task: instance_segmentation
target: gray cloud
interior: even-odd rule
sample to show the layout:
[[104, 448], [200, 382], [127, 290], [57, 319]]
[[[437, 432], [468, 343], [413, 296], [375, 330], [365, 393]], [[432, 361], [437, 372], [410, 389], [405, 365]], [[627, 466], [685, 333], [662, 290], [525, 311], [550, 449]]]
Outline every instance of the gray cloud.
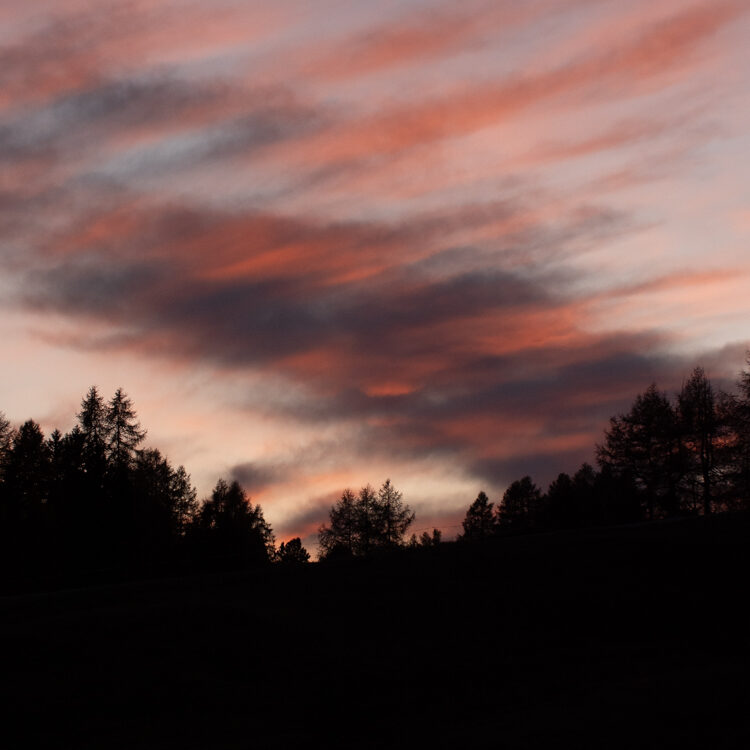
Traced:
[[[624, 96], [663, 93], [716, 33], [746, 11], [741, 2], [699, 3], [606, 49], [594, 45], [555, 68], [479, 75], [465, 85], [366, 102], [320, 72], [339, 63], [336, 50], [316, 58], [321, 79], [305, 79], [299, 68], [277, 71], [278, 46], [259, 51], [257, 69], [227, 51], [223, 62], [156, 64], [130, 56], [141, 36], [170, 23], [183, 8], [123, 4], [109, 17], [94, 8], [45, 20], [0, 50], [0, 207], [0, 269], [19, 289], [12, 303], [81, 320], [80, 334], [68, 343], [95, 348], [117, 347], [137, 355], [175, 356], [253, 370], [300, 385], [303, 396], [247, 404], [303, 423], [348, 422], [348, 444], [315, 443], [307, 449], [235, 466], [231, 475], [256, 493], [292, 478], [305, 479], [332, 454], [339, 463], [363, 458], [445, 461], [494, 491], [527, 472], [542, 482], [590, 457], [603, 424], [652, 381], [675, 390], [694, 362], [668, 352], [675, 341], [665, 332], [593, 334], [586, 324], [587, 293], [575, 291], [599, 280], [574, 277], [566, 262], [625, 234], [631, 235], [655, 220], [591, 201], [609, 199], [601, 186], [614, 177], [622, 184], [673, 171], [679, 156], [642, 151], [656, 137], [693, 149], [685, 120], [696, 124], [695, 103], [676, 102], [668, 117], [643, 111], [629, 119]], [[541, 106], [565, 106], [575, 99], [579, 111], [604, 99], [618, 105], [600, 134], [584, 127], [576, 142], [551, 141], [534, 150], [535, 166], [638, 145], [638, 165], [613, 163], [590, 177], [597, 189], [580, 198], [534, 184], [532, 176], [495, 175], [482, 202], [472, 182], [467, 205], [448, 205], [424, 214], [399, 182], [413, 150], [424, 149], [424, 160], [441, 158], [441, 146]], [[405, 29], [389, 19], [372, 34], [356, 32], [347, 48], [357, 57], [367, 51], [366, 71], [411, 64], [455, 50], [485, 28], [475, 13], [460, 12], [461, 27], [452, 27], [453, 9], [433, 23], [448, 33], [442, 42], [424, 34], [420, 21], [405, 30], [418, 44], [379, 56]], [[206, 174], [238, 177], [241, 208], [220, 210], [234, 192], [213, 196], [208, 178], [193, 203], [164, 196], [180, 194], [187, 171], [206, 167]], [[740, 367], [743, 353], [735, 346], [705, 355], [720, 383], [729, 381], [727, 366]], [[281, 214], [280, 205], [314, 206], [320, 192], [342, 215], [336, 222], [311, 213]], [[293, 522], [304, 527], [325, 519], [331, 496], [304, 509]], [[351, 220], [346, 215], [384, 216], [403, 194], [397, 220]], [[544, 207], [553, 203], [565, 218], [540, 218]], [[87, 334], [89, 320], [106, 324], [109, 333]], [[296, 147], [289, 163], [274, 145]], [[369, 170], [383, 183], [369, 194]], [[502, 441], [528, 433], [508, 450]], [[448, 161], [446, 170], [467, 165]]]
[[[480, 207], [402, 224], [367, 222], [326, 223], [259, 212], [232, 214], [189, 207], [153, 205], [126, 210], [96, 212], [55, 241], [76, 250], [60, 257], [53, 242], [22, 277], [23, 301], [28, 307], [107, 321], [114, 330], [108, 344], [137, 351], [199, 358], [238, 367], [251, 366], [301, 382], [315, 398], [252, 405], [311, 425], [320, 420], [345, 420], [362, 425], [347, 448], [318, 445], [301, 454], [281, 457], [268, 464], [252, 462], [235, 467], [233, 475], [255, 493], [291, 477], [302, 477], [320, 461], [321, 451], [378, 456], [384, 460], [436, 458], [465, 465], [467, 474], [498, 485], [532, 470], [543, 480], [593, 455], [593, 446], [608, 418], [653, 380], [673, 389], [691, 368], [686, 360], [663, 353], [670, 340], [663, 334], [584, 334], [575, 313], [566, 325], [564, 342], [539, 346], [519, 334], [518, 327], [542, 314], [548, 326], [584, 301], [573, 292], [575, 279], [563, 270], [541, 273], [534, 265], [503, 269], [494, 250], [450, 245], [452, 226], [481, 227], [497, 213]], [[557, 237], [561, 252], [628, 223], [607, 211], [584, 211], [563, 227], [537, 225], [507, 239], [517, 253], [535, 252], [549, 237]], [[547, 440], [503, 456], [502, 439], [527, 423]], [[337, 274], [392, 255], [403, 257], [364, 279]], [[505, 354], [491, 354], [480, 342], [488, 336], [514, 343]], [[368, 383], [406, 382], [406, 389], [371, 391]], [[90, 223], [117, 226], [111, 234], [87, 232]], [[522, 208], [505, 203], [497, 208], [506, 218]], [[304, 255], [286, 258], [286, 247], [306, 247]], [[323, 357], [321, 366], [309, 367], [303, 357]], [[233, 272], [234, 265], [249, 262], [249, 271]], [[269, 260], [255, 269], [252, 262], [259, 257]], [[417, 259], [409, 263], [409, 247]]]

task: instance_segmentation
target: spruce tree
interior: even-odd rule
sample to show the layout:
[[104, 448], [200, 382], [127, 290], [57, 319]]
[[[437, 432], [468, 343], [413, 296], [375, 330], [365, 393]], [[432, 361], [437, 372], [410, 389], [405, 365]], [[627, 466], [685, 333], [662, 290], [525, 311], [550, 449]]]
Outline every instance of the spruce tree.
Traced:
[[480, 491], [477, 497], [469, 507], [462, 523], [463, 532], [459, 537], [459, 541], [475, 542], [479, 542], [488, 538], [495, 532], [496, 524], [493, 512], [493, 503], [489, 501], [485, 491]]
[[497, 522], [500, 529], [527, 529], [533, 526], [537, 520], [541, 504], [542, 495], [540, 490], [533, 482], [529, 476], [525, 476], [520, 480], [516, 480], [507, 488], [497, 509]]
[[11, 504], [20, 519], [29, 519], [37, 517], [42, 506], [47, 503], [50, 477], [50, 451], [39, 424], [32, 420], [27, 420], [14, 435], [7, 460], [5, 482]]
[[275, 555], [275, 540], [271, 526], [266, 522], [260, 505], [253, 505], [238, 482], [227, 483], [224, 479], [219, 479], [210, 498], [205, 501], [196, 516], [192, 529], [194, 535], [202, 544], [205, 551], [211, 556], [224, 558], [240, 563], [254, 563], [271, 561]]
[[277, 555], [278, 562], [288, 565], [297, 565], [309, 562], [310, 556], [302, 544], [300, 537], [296, 537], [286, 542], [281, 542]]

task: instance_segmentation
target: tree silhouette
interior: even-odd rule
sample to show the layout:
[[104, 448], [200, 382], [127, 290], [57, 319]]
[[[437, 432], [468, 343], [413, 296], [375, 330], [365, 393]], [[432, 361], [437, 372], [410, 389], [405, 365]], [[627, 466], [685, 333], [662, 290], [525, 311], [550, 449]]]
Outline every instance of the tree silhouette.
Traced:
[[5, 416], [4, 412], [0, 411], [0, 449], [3, 453], [0, 455], [4, 456], [9, 446], [10, 440], [12, 436], [12, 432], [9, 420]]
[[602, 506], [602, 495], [599, 484], [600, 476], [591, 464], [584, 462], [574, 475], [572, 480], [575, 497], [575, 510], [576, 516], [573, 520], [575, 525], [590, 525], [601, 520], [603, 511]]
[[306, 549], [302, 545], [301, 540], [298, 536], [286, 542], [281, 542], [280, 546], [277, 553], [277, 558], [279, 562], [289, 565], [297, 565], [309, 562], [310, 556]]
[[463, 533], [459, 537], [459, 541], [476, 542], [480, 542], [485, 540], [494, 534], [496, 529], [496, 523], [493, 511], [493, 503], [488, 498], [484, 491], [481, 491], [477, 497], [469, 507], [462, 523]]
[[106, 408], [96, 386], [92, 386], [82, 401], [80, 410], [77, 416], [80, 437], [82, 441], [81, 450], [81, 468], [85, 476], [85, 490], [90, 502], [93, 495], [100, 496], [103, 489], [103, 484], [107, 466], [106, 446], [107, 440]]
[[404, 536], [415, 517], [409, 506], [403, 503], [402, 493], [395, 489], [390, 480], [386, 480], [377, 493], [369, 484], [361, 488], [356, 497], [351, 489], [344, 490], [341, 498], [329, 511], [329, 524], [319, 527], [319, 542], [322, 558], [349, 556], [365, 556], [377, 549], [397, 547], [404, 543]]
[[365, 556], [369, 554], [378, 543], [381, 537], [381, 515], [377, 503], [377, 496], [373, 488], [368, 484], [361, 488], [356, 500], [356, 544], [355, 553]]
[[497, 511], [497, 522], [500, 529], [527, 529], [533, 526], [540, 510], [541, 492], [532, 481], [528, 475], [519, 480], [515, 480], [506, 490]]
[[378, 519], [381, 537], [380, 541], [381, 545], [387, 547], [400, 546], [403, 542], [403, 538], [408, 528], [414, 520], [415, 515], [408, 506], [403, 503], [403, 494], [393, 486], [390, 479], [386, 479], [378, 492]]
[[3, 481], [5, 468], [8, 455], [10, 450], [13, 434], [10, 423], [3, 412], [0, 412], [0, 483]]
[[103, 531], [107, 526], [103, 513], [101, 476], [95, 477], [87, 472], [85, 437], [78, 424], [70, 432], [58, 438], [54, 433], [48, 442], [50, 447], [52, 483], [50, 494], [51, 509], [57, 527], [56, 546], [61, 560], [65, 561], [69, 567], [78, 568], [94, 567], [100, 560], [103, 549], [107, 546]]
[[615, 476], [631, 477], [644, 496], [647, 515], [650, 520], [660, 511], [668, 514], [676, 510], [677, 502], [676, 490], [680, 475], [680, 459], [677, 417], [666, 395], [661, 393], [653, 383], [644, 393], [637, 396], [630, 412], [611, 418], [609, 428], [605, 433], [605, 443], [597, 447], [597, 456], [601, 466], [607, 466]]
[[692, 482], [699, 485], [703, 514], [710, 514], [712, 510], [715, 484], [717, 480], [717, 463], [718, 443], [721, 432], [720, 418], [717, 407], [717, 401], [711, 384], [701, 367], [696, 367], [689, 378], [683, 385], [678, 398], [678, 415], [681, 441], [687, 452], [686, 461], [686, 473]]
[[572, 479], [568, 473], [560, 473], [556, 479], [551, 483], [546, 494], [545, 509], [545, 521], [553, 528], [559, 528], [569, 525], [577, 525], [580, 518], [580, 510], [577, 493]]
[[[8, 568], [40, 571], [54, 562], [55, 570], [125, 570], [135, 561], [140, 571], [170, 559], [200, 563], [242, 565], [263, 561], [304, 562], [310, 558], [298, 537], [282, 544], [277, 553], [273, 533], [259, 506], [252, 503], [238, 483], [219, 480], [210, 497], [199, 506], [189, 475], [182, 465], [175, 470], [157, 448], [141, 447], [145, 436], [132, 403], [121, 387], [106, 405], [93, 385], [82, 400], [74, 428], [65, 435], [55, 429], [47, 440], [33, 419], [14, 429], [0, 412], [0, 552]], [[750, 351], [746, 370], [741, 374], [736, 394], [716, 393], [701, 367], [694, 368], [674, 403], [653, 384], [635, 399], [629, 411], [612, 418], [597, 451], [599, 471], [584, 463], [574, 475], [559, 474], [544, 496], [528, 476], [511, 484], [496, 507], [482, 491], [466, 511], [459, 540], [483, 540], [499, 530], [538, 530], [640, 520], [687, 510], [705, 514], [750, 505]], [[347, 488], [329, 512], [329, 522], [319, 528], [321, 558], [360, 557], [401, 546], [415, 516], [389, 478], [376, 490], [368, 484], [355, 493]], [[440, 545], [440, 531], [411, 535], [411, 547], [434, 547]]]
[[602, 465], [597, 475], [595, 490], [597, 497], [601, 499], [602, 522], [609, 524], [630, 523], [640, 521], [644, 518], [641, 495], [630, 473], [615, 474], [609, 465]]
[[724, 455], [721, 463], [726, 464], [724, 471], [731, 484], [730, 495], [727, 499], [729, 507], [750, 507], [750, 352], [748, 352], [746, 360], [747, 369], [742, 372], [738, 381], [736, 394], [722, 394], [718, 406], [721, 421], [726, 427], [727, 434], [721, 438], [721, 451]]
[[329, 510], [329, 525], [321, 525], [318, 531], [320, 548], [323, 557], [329, 557], [333, 555], [342, 556], [351, 556], [358, 552], [359, 529], [356, 502], [356, 497], [351, 489], [346, 488], [343, 492], [339, 501]]
[[180, 465], [177, 469], [171, 472], [169, 479], [170, 504], [174, 529], [178, 537], [183, 537], [198, 512], [197, 492], [191, 482], [191, 478], [184, 466]]
[[114, 468], [120, 470], [130, 467], [135, 455], [135, 450], [145, 437], [146, 431], [141, 429], [132, 402], [124, 392], [122, 388], [118, 388], [107, 406], [103, 419], [106, 432], [106, 442], [109, 461]]
[[260, 506], [252, 504], [238, 482], [227, 483], [224, 479], [219, 479], [210, 498], [205, 501], [198, 512], [193, 526], [198, 538], [209, 555], [216, 558], [222, 558], [235, 563], [250, 563], [267, 562], [271, 560], [275, 551], [275, 541], [271, 527], [265, 520]]
[[96, 386], [91, 386], [83, 400], [77, 418], [80, 430], [83, 435], [85, 444], [88, 450], [103, 448], [106, 444], [107, 435], [106, 414], [106, 408]]
[[121, 464], [117, 472], [122, 482], [125, 477], [125, 471], [129, 474], [127, 483], [119, 488], [129, 494], [129, 508], [121, 510], [131, 512], [130, 546], [137, 545], [142, 561], [152, 559], [168, 546], [171, 540], [177, 537], [176, 522], [175, 498], [172, 492], [171, 484], [174, 473], [168, 461], [158, 449], [146, 449], [138, 452], [131, 467]]
[[4, 480], [11, 507], [11, 513], [19, 520], [31, 520], [38, 516], [42, 505], [47, 504], [48, 494], [48, 484], [50, 476], [50, 452], [40, 427], [34, 420], [28, 420], [14, 434], [5, 464]]
[[[438, 547], [441, 543], [442, 537], [442, 533], [438, 528], [433, 528], [432, 533], [425, 530], [420, 536], [419, 541], [419, 546], [427, 548]], [[410, 539], [410, 546], [416, 546], [416, 538], [413, 534], [414, 543], [413, 545]]]

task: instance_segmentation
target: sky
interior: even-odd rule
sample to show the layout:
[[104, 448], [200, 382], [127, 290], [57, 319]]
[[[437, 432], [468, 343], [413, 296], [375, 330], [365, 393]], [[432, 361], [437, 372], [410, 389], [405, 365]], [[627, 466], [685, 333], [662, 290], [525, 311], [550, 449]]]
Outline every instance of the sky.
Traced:
[[240, 481], [282, 540], [299, 535], [314, 549], [315, 532], [344, 488], [392, 480], [417, 515], [415, 531], [438, 526], [450, 538], [480, 489], [497, 501], [510, 482], [528, 473], [541, 485], [593, 458], [610, 416], [624, 410], [652, 381], [673, 394], [697, 364], [720, 386], [732, 388], [750, 345], [750, 3], [743, 0], [542, 0], [248, 2], [244, 0], [0, 0], [0, 408], [15, 424], [34, 417], [46, 431], [72, 428], [82, 397], [94, 383], [108, 399], [119, 385], [130, 395], [152, 445], [188, 470], [203, 497], [221, 476]]

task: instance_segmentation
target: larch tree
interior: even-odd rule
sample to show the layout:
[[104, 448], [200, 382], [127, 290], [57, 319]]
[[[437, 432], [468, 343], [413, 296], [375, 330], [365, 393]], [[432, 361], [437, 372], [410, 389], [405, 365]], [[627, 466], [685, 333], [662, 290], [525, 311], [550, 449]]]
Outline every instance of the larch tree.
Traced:
[[0, 482], [2, 482], [4, 474], [4, 469], [12, 440], [13, 434], [9, 421], [3, 412], [0, 412]]
[[122, 388], [118, 388], [107, 406], [104, 418], [106, 428], [107, 448], [110, 464], [117, 469], [130, 467], [134, 458], [136, 449], [144, 439], [146, 434], [137, 420], [137, 416], [131, 400], [124, 392]]
[[721, 428], [716, 397], [711, 383], [702, 368], [697, 367], [683, 386], [678, 397], [678, 408], [679, 430], [682, 443], [687, 453], [687, 474], [693, 483], [699, 485], [701, 503], [704, 514], [711, 514], [716, 484], [718, 443], [721, 432]]
[[747, 369], [743, 370], [737, 383], [737, 394], [721, 394], [719, 401], [719, 410], [722, 422], [727, 429], [721, 440], [722, 464], [726, 464], [726, 474], [731, 487], [731, 495], [728, 499], [730, 507], [750, 507], [750, 351], [746, 359]]
[[371, 485], [368, 484], [361, 488], [357, 498], [356, 506], [357, 552], [362, 555], [366, 556], [378, 545], [382, 537], [381, 532], [381, 516], [378, 505], [378, 497]]
[[629, 412], [611, 418], [609, 429], [605, 431], [605, 442], [597, 447], [597, 457], [601, 466], [607, 466], [614, 476], [631, 477], [643, 495], [648, 519], [653, 518], [660, 512], [669, 514], [677, 508], [677, 485], [679, 481], [681, 468], [677, 417], [669, 399], [652, 384], [643, 394], [639, 394]]
[[92, 386], [82, 401], [80, 410], [77, 416], [78, 425], [82, 442], [82, 470], [86, 475], [91, 490], [101, 489], [101, 483], [106, 467], [107, 426], [106, 419], [106, 406], [96, 387]]
[[197, 499], [197, 491], [192, 484], [191, 479], [184, 466], [180, 465], [177, 469], [172, 471], [169, 480], [169, 489], [174, 528], [179, 537], [183, 537], [198, 512], [199, 505]]
[[345, 489], [340, 499], [329, 511], [329, 523], [319, 527], [319, 542], [322, 558], [342, 556], [366, 556], [377, 549], [403, 546], [405, 533], [415, 517], [409, 506], [404, 503], [402, 493], [395, 489], [390, 480], [386, 480], [377, 493], [370, 484], [361, 488], [357, 495], [350, 489]]
[[105, 444], [107, 435], [106, 416], [106, 406], [96, 386], [91, 386], [81, 403], [81, 407], [77, 417], [78, 424], [86, 442], [90, 444]]
[[386, 479], [378, 492], [377, 509], [381, 537], [380, 542], [382, 546], [388, 547], [399, 546], [403, 544], [405, 534], [408, 528], [414, 521], [415, 515], [403, 501], [403, 494], [394, 487], [390, 479]]
[[329, 511], [329, 523], [321, 525], [318, 530], [319, 542], [322, 557], [345, 554], [351, 556], [358, 552], [359, 530], [357, 516], [357, 499], [353, 491], [347, 488], [343, 492], [341, 497]]

